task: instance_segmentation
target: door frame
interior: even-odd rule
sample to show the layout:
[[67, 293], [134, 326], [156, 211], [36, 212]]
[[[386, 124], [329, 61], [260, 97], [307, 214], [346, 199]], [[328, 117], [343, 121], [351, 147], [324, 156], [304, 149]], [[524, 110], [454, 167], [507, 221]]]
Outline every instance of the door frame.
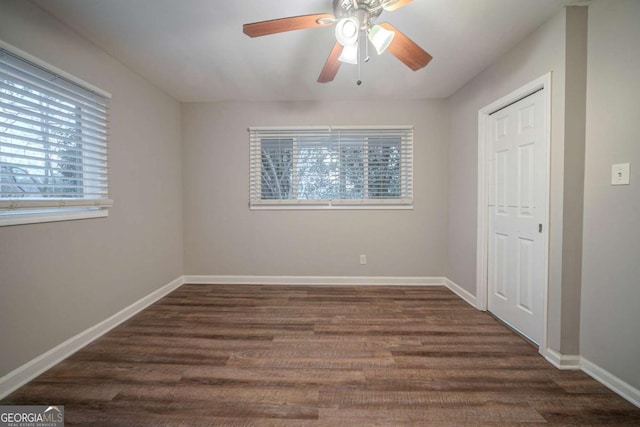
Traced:
[[490, 179], [488, 175], [487, 160], [488, 130], [490, 114], [506, 107], [544, 88], [542, 100], [544, 111], [545, 122], [543, 143], [546, 149], [546, 160], [545, 183], [547, 203], [547, 207], [541, 215], [546, 228], [542, 234], [542, 245], [546, 249], [543, 264], [543, 275], [545, 279], [542, 287], [543, 297], [543, 304], [541, 318], [539, 348], [541, 352], [547, 347], [548, 309], [549, 257], [549, 218], [550, 200], [551, 106], [551, 71], [482, 108], [478, 112], [478, 178], [477, 235], [476, 307], [483, 311], [488, 311], [488, 240], [489, 220], [488, 211]]

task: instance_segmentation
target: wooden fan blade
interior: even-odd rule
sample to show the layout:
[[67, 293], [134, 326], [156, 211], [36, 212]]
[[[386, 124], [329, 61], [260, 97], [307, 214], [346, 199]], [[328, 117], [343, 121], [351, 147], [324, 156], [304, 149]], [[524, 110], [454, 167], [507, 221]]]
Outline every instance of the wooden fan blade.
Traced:
[[[283, 32], [310, 28], [325, 27], [333, 24], [334, 16], [330, 14], [312, 14], [278, 19], [245, 24], [243, 26], [243, 32], [250, 37], [258, 37]], [[329, 21], [325, 23], [318, 23], [319, 18]]]
[[343, 47], [340, 43], [336, 42], [332, 49], [322, 70], [318, 79], [318, 83], [327, 83], [333, 81], [340, 67], [341, 63], [338, 59], [342, 53]]
[[397, 0], [397, 1], [389, 5], [382, 7], [387, 11], [393, 11], [398, 9], [412, 2], [414, 0]]
[[390, 24], [385, 22], [379, 25], [386, 29], [395, 32], [395, 35], [387, 50], [389, 52], [406, 65], [413, 70], [416, 71], [426, 66], [431, 61], [432, 56], [424, 50], [409, 38]]

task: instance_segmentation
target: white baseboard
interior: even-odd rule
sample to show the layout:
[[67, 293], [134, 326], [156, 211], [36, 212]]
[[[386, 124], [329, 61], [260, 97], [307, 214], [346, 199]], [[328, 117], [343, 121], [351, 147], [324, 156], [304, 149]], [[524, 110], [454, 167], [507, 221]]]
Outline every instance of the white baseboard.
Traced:
[[619, 395], [638, 407], [640, 407], [640, 390], [627, 383], [594, 363], [582, 357], [581, 360], [581, 369], [586, 373]]
[[541, 350], [540, 354], [548, 361], [557, 368], [561, 370], [579, 370], [581, 367], [581, 357], [578, 355], [568, 355], [562, 354], [554, 350], [547, 348], [548, 349]]
[[599, 366], [579, 355], [563, 355], [551, 349], [547, 349], [540, 352], [547, 360], [557, 368], [563, 370], [581, 370], [614, 392], [640, 408], [640, 390], [627, 383]]
[[193, 284], [266, 285], [345, 285], [400, 286], [432, 286], [437, 285], [441, 286], [445, 284], [445, 278], [441, 277], [402, 277], [380, 276], [267, 276], [235, 275], [188, 275], [184, 277], [184, 283]]
[[184, 283], [183, 277], [179, 277], [168, 284], [137, 301], [114, 315], [76, 335], [0, 378], [0, 398], [4, 397], [71, 355], [120, 324], [174, 290]]
[[444, 278], [444, 282], [445, 286], [473, 307], [478, 308], [477, 304], [477, 300], [476, 296], [471, 293], [454, 282], [447, 278]]

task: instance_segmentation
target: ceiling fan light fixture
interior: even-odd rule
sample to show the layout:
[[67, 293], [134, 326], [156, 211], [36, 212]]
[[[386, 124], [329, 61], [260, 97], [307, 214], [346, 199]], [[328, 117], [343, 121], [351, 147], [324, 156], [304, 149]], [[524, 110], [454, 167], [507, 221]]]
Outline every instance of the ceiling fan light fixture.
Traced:
[[388, 47], [391, 43], [395, 35], [395, 32], [386, 29], [376, 24], [371, 28], [369, 32], [368, 37], [370, 41], [375, 48], [378, 55], [382, 54]]
[[344, 46], [341, 54], [338, 59], [342, 62], [356, 65], [358, 62], [358, 44], [348, 45]]
[[339, 43], [343, 46], [347, 46], [356, 44], [358, 39], [359, 28], [360, 26], [358, 20], [354, 17], [350, 17], [339, 20], [336, 26], [335, 31], [336, 38]]
[[[334, 32], [336, 39], [318, 78], [318, 83], [326, 83], [333, 81], [342, 63], [359, 64], [359, 58], [365, 62], [369, 61], [369, 41], [380, 55], [386, 50], [412, 70], [416, 71], [424, 67], [432, 60], [432, 56], [404, 34], [387, 21], [375, 26], [376, 19], [385, 11], [394, 11], [413, 2], [413, 0], [333, 0], [333, 13], [321, 13], [293, 16], [250, 23], [243, 25], [243, 33], [252, 38], [298, 30], [303, 30], [329, 26], [335, 24]], [[358, 52], [363, 47], [367, 52]], [[356, 84], [361, 85], [361, 79]], [[360, 38], [364, 38], [360, 45]]]

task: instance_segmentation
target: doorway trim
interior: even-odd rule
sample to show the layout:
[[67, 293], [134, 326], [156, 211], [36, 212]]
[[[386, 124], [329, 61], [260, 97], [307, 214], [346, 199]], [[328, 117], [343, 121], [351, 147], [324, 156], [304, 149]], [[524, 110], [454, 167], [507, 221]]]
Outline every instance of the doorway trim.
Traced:
[[476, 283], [476, 306], [479, 310], [488, 311], [488, 225], [489, 181], [487, 166], [487, 133], [489, 118], [491, 114], [516, 102], [544, 88], [542, 104], [545, 109], [544, 143], [546, 147], [546, 161], [547, 167], [545, 179], [545, 186], [547, 190], [547, 208], [543, 214], [543, 218], [546, 229], [543, 233], [543, 245], [546, 249], [543, 264], [543, 276], [545, 280], [542, 287], [543, 297], [542, 320], [539, 349], [542, 353], [547, 347], [548, 309], [549, 257], [549, 233], [550, 185], [551, 121], [551, 71], [482, 108], [478, 112], [478, 183], [477, 216], [477, 260]]

